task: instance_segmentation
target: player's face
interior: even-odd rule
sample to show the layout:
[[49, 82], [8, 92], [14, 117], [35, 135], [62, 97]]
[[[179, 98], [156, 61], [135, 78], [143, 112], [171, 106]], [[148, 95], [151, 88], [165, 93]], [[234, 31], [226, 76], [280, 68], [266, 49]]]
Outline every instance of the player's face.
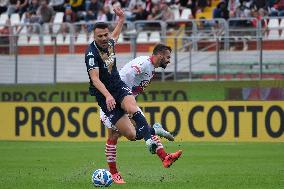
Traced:
[[96, 28], [94, 32], [94, 39], [98, 46], [101, 46], [99, 47], [106, 49], [104, 48], [108, 48], [109, 34], [109, 29], [107, 28], [104, 29]]
[[161, 56], [160, 63], [159, 67], [162, 67], [164, 70], [170, 62], [171, 56], [171, 54], [169, 50], [165, 50], [167, 51], [163, 51], [165, 52], [159, 56]]

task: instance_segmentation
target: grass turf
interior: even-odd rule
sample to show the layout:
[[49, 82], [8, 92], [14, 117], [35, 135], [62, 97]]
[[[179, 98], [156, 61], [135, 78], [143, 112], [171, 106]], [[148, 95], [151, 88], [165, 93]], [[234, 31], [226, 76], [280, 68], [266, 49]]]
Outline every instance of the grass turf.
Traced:
[[[172, 167], [168, 169], [163, 168], [159, 159], [154, 155], [149, 155], [143, 142], [121, 142], [118, 146], [118, 165], [127, 183], [126, 185], [112, 185], [111, 188], [131, 188], [140, 189], [145, 188], [165, 189], [192, 188], [197, 189], [201, 188], [232, 189], [236, 188], [262, 189], [277, 189], [284, 188], [284, 143], [192, 143], [186, 142], [176, 143], [165, 142], [164, 145], [167, 152], [172, 152], [178, 149], [182, 149], [184, 153], [180, 159], [174, 163]], [[100, 168], [106, 168], [104, 152], [104, 143], [100, 142], [30, 142], [12, 142], [0, 141], [0, 189], [16, 188], [27, 189], [52, 188], [57, 189], [88, 188], [94, 188], [91, 183], [91, 175], [94, 170]]]

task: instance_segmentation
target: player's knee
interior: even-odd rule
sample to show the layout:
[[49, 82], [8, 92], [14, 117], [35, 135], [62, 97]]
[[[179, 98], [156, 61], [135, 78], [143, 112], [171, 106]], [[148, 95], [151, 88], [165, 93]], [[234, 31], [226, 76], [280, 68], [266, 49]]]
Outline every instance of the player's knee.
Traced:
[[125, 137], [129, 140], [133, 141], [136, 140], [136, 131], [131, 129], [130, 131], [129, 129], [129, 133], [128, 131]]
[[125, 111], [129, 114], [131, 114], [131, 115], [138, 111], [137, 106], [135, 105], [128, 105], [130, 106], [126, 107]]
[[135, 141], [136, 139], [136, 135], [131, 133], [132, 134], [127, 135], [126, 138], [131, 141]]
[[138, 111], [137, 105], [135, 100], [134, 97], [128, 97], [123, 101], [122, 106], [122, 107], [128, 114], [132, 114], [136, 112], [137, 111]]

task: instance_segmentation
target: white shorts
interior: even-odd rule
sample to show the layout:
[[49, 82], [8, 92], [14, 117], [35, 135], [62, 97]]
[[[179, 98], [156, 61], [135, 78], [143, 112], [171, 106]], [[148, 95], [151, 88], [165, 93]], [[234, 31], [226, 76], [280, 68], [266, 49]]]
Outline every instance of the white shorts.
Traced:
[[[105, 126], [106, 127], [110, 129], [112, 129], [116, 131], [118, 131], [118, 130], [115, 125], [112, 124], [109, 119], [102, 110], [100, 107], [100, 118], [103, 123]], [[144, 117], [145, 117], [145, 116], [141, 109], [137, 106], [138, 110], [138, 112], [139, 110]], [[129, 117], [131, 118], [130, 115]]]

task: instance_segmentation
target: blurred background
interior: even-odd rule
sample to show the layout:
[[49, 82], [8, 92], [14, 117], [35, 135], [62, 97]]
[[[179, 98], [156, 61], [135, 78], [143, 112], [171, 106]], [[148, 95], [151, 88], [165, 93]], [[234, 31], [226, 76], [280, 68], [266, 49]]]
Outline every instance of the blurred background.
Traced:
[[98, 21], [108, 21], [114, 28], [116, 19], [112, 10], [114, 6], [121, 6], [125, 11], [126, 21], [116, 48], [119, 68], [136, 56], [150, 54], [155, 44], [159, 42], [165, 43], [171, 46], [173, 50], [172, 57], [172, 63], [165, 71], [158, 70], [156, 80], [164, 81], [169, 80], [179, 81], [210, 80], [242, 80], [283, 79], [284, 63], [284, 19], [281, 19], [284, 14], [284, 2], [280, 0], [229, 0], [225, 1], [211, 0], [165, 0], [161, 1], [123, 0], [65, 0], [1, 0], [0, 13], [0, 83], [4, 84], [23, 83], [45, 83], [84, 82], [88, 80], [84, 64], [84, 51], [88, 44], [93, 41], [91, 30], [93, 24]]
[[167, 151], [183, 150], [183, 155], [171, 169], [164, 169], [157, 158], [149, 155], [143, 142], [119, 142], [119, 165], [127, 184], [120, 188], [212, 188], [236, 189], [243, 188], [283, 188], [284, 184], [284, 10], [284, 0], [98, 0], [0, 0], [0, 188], [93, 188], [90, 180], [92, 172], [96, 169], [106, 167], [104, 149], [107, 133], [99, 118], [99, 108], [94, 98], [88, 94], [89, 81], [85, 63], [85, 49], [93, 41], [92, 26], [98, 21], [109, 22], [111, 31], [115, 26], [117, 20], [112, 10], [116, 5], [124, 9], [126, 18], [116, 49], [117, 69], [139, 55], [150, 55], [156, 43], [164, 43], [172, 47], [172, 61], [165, 70], [157, 69], [154, 79], [144, 93], [138, 96], [137, 100], [150, 125], [159, 122], [177, 139], [173, 143], [162, 140]]

